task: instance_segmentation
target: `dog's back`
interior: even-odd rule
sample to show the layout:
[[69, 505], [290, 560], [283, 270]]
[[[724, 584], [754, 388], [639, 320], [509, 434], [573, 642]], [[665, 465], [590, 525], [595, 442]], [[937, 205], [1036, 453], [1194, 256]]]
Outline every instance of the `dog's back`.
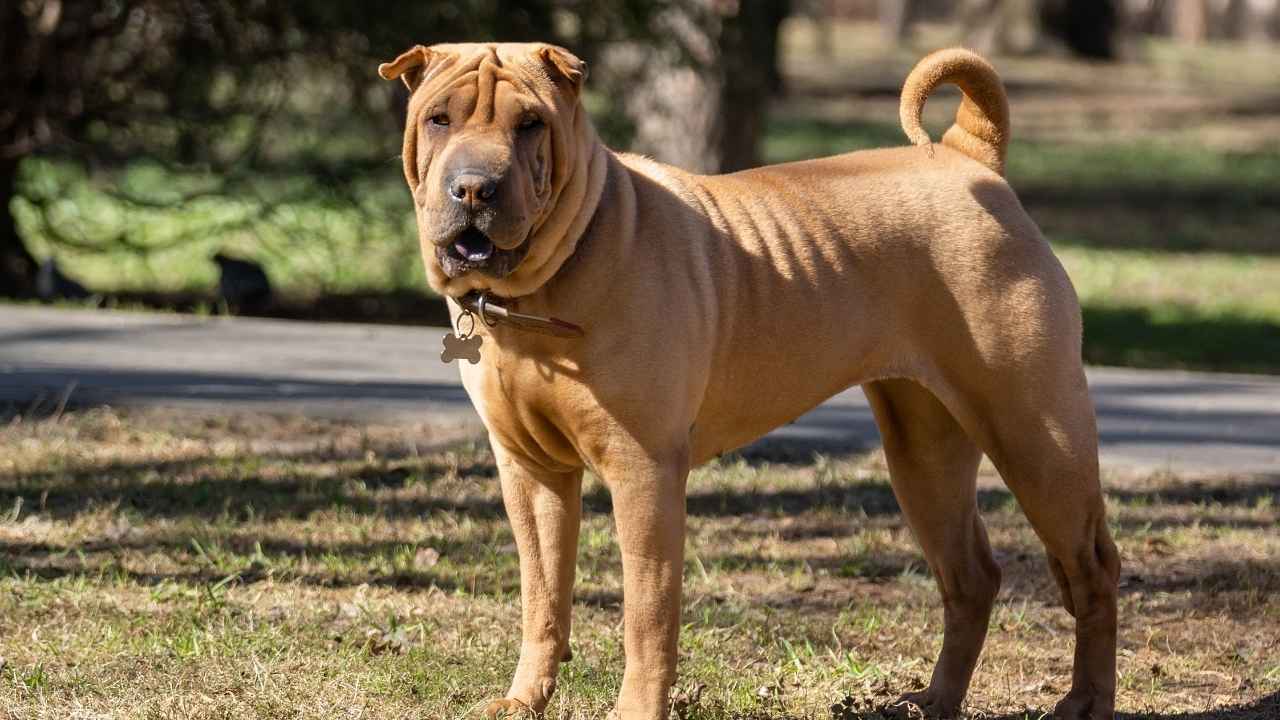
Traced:
[[[717, 350], [710, 375], [724, 379], [706, 392], [695, 440], [695, 458], [736, 446], [810, 409], [845, 387], [888, 375], [927, 376], [937, 371], [931, 363], [950, 346], [975, 345], [980, 356], [1008, 345], [1004, 324], [1009, 317], [1026, 317], [1034, 327], [1048, 326], [1065, 338], [1079, 337], [1074, 294], [1058, 261], [1002, 176], [1009, 137], [1008, 106], [998, 77], [989, 63], [967, 50], [945, 50], [924, 58], [906, 81], [902, 103], [903, 126], [914, 146], [867, 150], [713, 176], [698, 176], [640, 158], [623, 158], [633, 173], [655, 181], [640, 205], [668, 205], [657, 196], [670, 191], [704, 220], [700, 223], [680, 222], [681, 229], [636, 227], [652, 262], [662, 264], [670, 304], [701, 307], [714, 337], [704, 340]], [[935, 146], [918, 122], [927, 94], [947, 81], [960, 85], [965, 95], [954, 125]], [[770, 387], [778, 398], [765, 412], [747, 400], [753, 387]], [[810, 370], [797, 375], [781, 369], [792, 362]]]

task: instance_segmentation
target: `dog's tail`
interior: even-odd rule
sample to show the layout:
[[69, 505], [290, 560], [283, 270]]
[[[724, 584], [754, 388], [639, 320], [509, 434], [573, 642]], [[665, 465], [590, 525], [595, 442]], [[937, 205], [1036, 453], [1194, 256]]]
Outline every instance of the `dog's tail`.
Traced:
[[962, 90], [964, 97], [953, 124], [943, 137], [942, 143], [975, 159], [999, 174], [1004, 175], [1005, 157], [1010, 135], [1009, 107], [1004, 87], [994, 67], [977, 53], [961, 48], [952, 48], [934, 52], [920, 61], [906, 79], [901, 96], [900, 117], [904, 130], [913, 144], [928, 147], [932, 141], [921, 124], [921, 115], [928, 95], [940, 85], [948, 83], [956, 85]]

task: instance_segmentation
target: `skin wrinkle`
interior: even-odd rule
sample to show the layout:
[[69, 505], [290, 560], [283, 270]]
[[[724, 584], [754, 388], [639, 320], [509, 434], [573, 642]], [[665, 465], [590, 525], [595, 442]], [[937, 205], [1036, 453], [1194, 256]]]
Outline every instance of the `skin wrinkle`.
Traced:
[[[420, 86], [412, 91], [408, 107], [405, 140], [403, 154], [406, 170], [406, 179], [412, 191], [416, 191], [428, 164], [418, 168], [415, 162], [418, 155], [419, 135], [422, 130], [425, 110], [430, 107], [433, 113], [439, 96], [470, 84], [469, 74], [474, 70], [466, 64], [456, 66], [456, 56], [446, 53], [435, 53], [442, 56], [437, 62], [439, 69], [434, 65], [429, 69]], [[440, 84], [446, 85], [433, 93], [429, 88]]]
[[494, 57], [492, 53], [481, 61], [478, 73], [478, 86], [476, 106], [472, 114], [471, 121], [478, 120], [484, 123], [493, 123], [495, 112], [495, 97], [498, 80], [497, 74], [500, 68], [494, 64]]
[[[1080, 357], [1080, 311], [1068, 277], [1000, 172], [1007, 140], [1007, 109], [995, 70], [971, 52], [952, 50], [929, 56], [908, 76], [903, 95], [903, 124], [909, 130], [929, 90], [944, 80], [958, 82], [967, 94], [953, 128], [929, 154], [916, 147], [869, 150], [721, 176], [699, 176], [602, 146], [579, 100], [583, 67], [567, 50], [537, 45], [443, 45], [417, 52], [424, 62], [451, 59], [415, 97], [414, 113], [440, 88], [452, 88], [449, 100], [473, 109], [492, 99], [492, 123], [468, 122], [465, 132], [414, 131], [425, 166], [415, 194], [421, 236], [432, 238], [446, 189], [442, 169], [461, 155], [511, 159], [499, 221], [507, 240], [528, 232], [529, 254], [509, 278], [474, 272], [447, 278], [425, 254], [429, 281], [446, 296], [481, 288], [513, 299], [520, 312], [568, 318], [584, 327], [585, 337], [569, 341], [480, 324], [482, 362], [458, 368], [488, 430], [520, 554], [524, 640], [510, 690], [485, 710], [545, 709], [569, 633], [582, 469], [591, 466], [611, 492], [623, 566], [625, 667], [614, 714], [618, 720], [664, 720], [676, 666], [685, 530], [685, 485], [689, 468], [785, 424], [851, 385], [862, 384], [881, 428], [895, 494], [945, 597], [943, 646], [928, 688], [904, 696], [931, 717], [957, 714], [982, 646], [1000, 576], [974, 503], [977, 462], [984, 452], [995, 465], [1044, 544], [1065, 605], [1078, 617], [1072, 688], [1055, 710], [1063, 720], [1110, 720], [1114, 710], [1117, 554], [1107, 532], [1098, 475], [1096, 426]], [[532, 103], [545, 121], [540, 148], [523, 145], [518, 125]], [[485, 81], [489, 57], [499, 59], [513, 81]], [[531, 193], [544, 147], [550, 189]], [[389, 64], [405, 73], [415, 56]]]

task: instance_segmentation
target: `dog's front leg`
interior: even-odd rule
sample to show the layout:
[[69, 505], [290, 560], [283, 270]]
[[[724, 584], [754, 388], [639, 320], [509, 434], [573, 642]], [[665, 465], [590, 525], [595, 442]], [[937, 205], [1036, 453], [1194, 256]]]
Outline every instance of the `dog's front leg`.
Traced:
[[680, 619], [683, 558], [685, 535], [685, 488], [688, 469], [685, 453], [674, 453], [677, 459], [660, 461], [630, 457], [602, 472], [611, 492], [623, 566], [624, 582], [624, 643], [626, 662], [622, 685], [613, 718], [620, 720], [665, 720], [668, 716], [668, 694], [676, 678], [678, 632]]
[[520, 560], [523, 634], [519, 661], [511, 686], [505, 697], [490, 703], [485, 710], [486, 716], [493, 717], [526, 709], [541, 713], [553, 694], [560, 662], [569, 655], [570, 617], [581, 513], [581, 471], [557, 472], [534, 468], [508, 454], [495, 442], [494, 451], [497, 458], [504, 503], [516, 542]]

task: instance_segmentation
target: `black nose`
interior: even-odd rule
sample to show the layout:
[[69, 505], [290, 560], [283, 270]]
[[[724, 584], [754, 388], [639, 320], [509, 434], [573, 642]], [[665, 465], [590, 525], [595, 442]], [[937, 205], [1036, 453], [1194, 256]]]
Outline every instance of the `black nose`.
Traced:
[[449, 185], [449, 194], [454, 200], [470, 209], [477, 209], [489, 203], [496, 194], [498, 182], [495, 178], [472, 172], [463, 172], [453, 177]]

